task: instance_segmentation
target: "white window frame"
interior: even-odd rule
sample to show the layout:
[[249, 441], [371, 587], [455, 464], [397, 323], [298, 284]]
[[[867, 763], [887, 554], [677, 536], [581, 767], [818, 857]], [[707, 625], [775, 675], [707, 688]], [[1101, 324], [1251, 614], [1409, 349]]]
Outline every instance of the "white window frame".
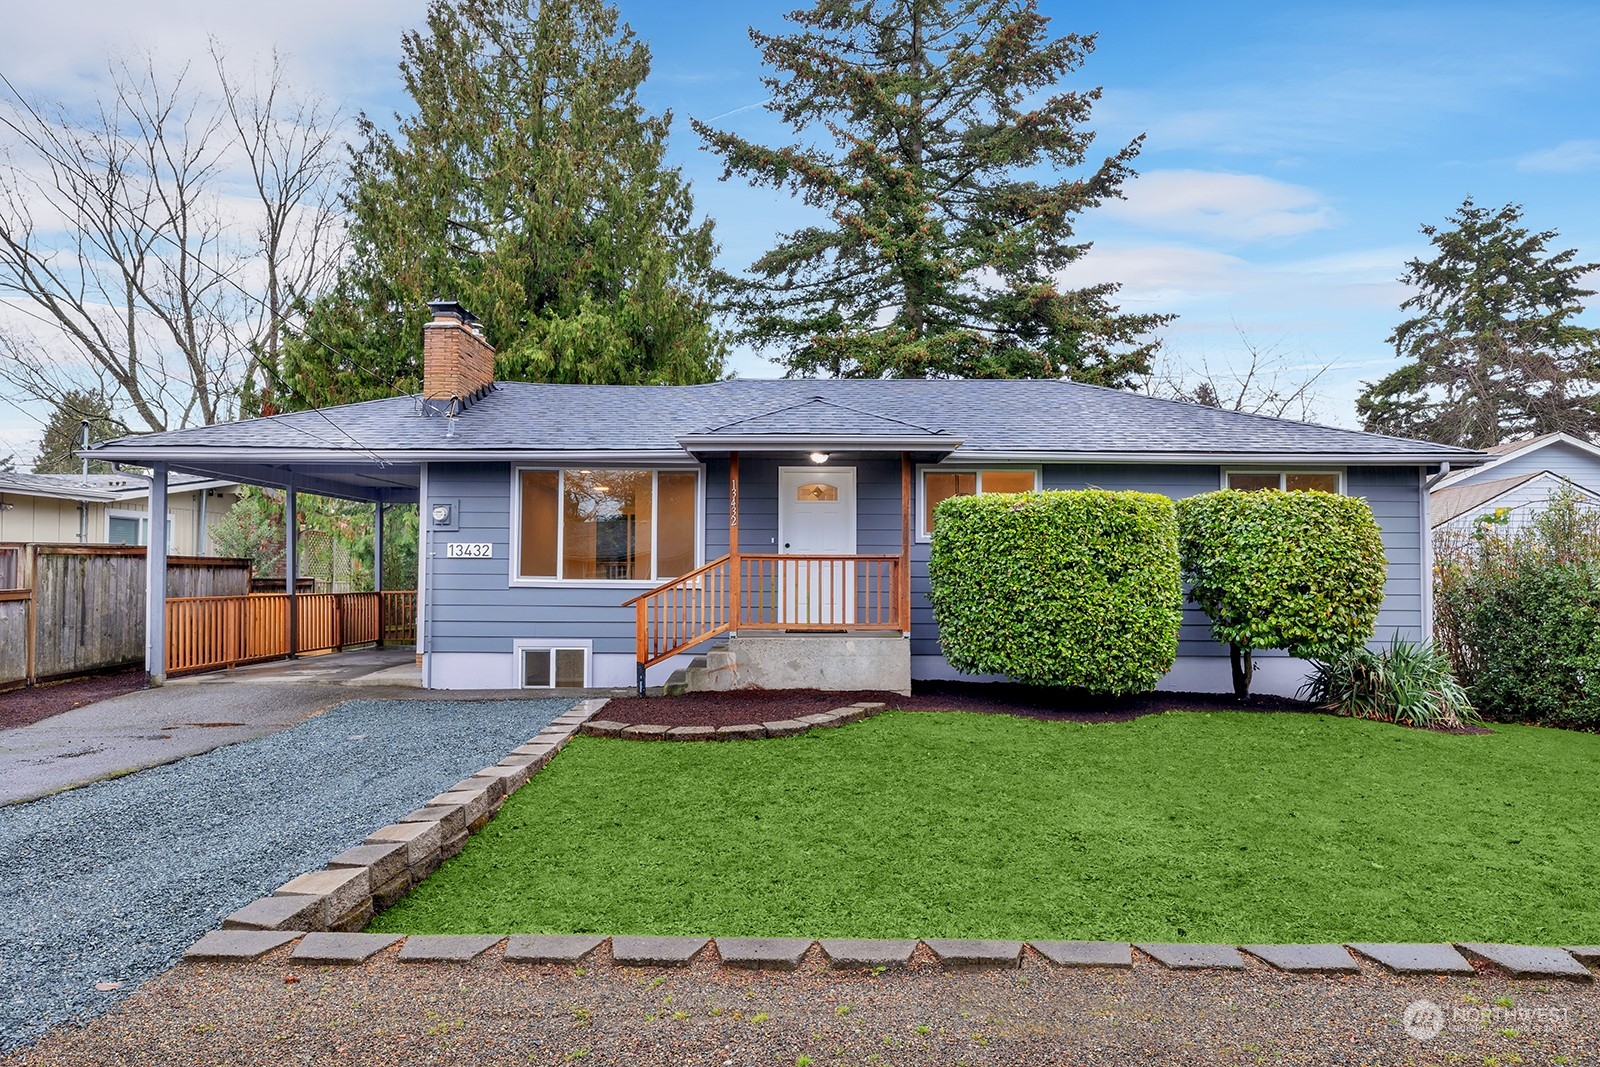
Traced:
[[1034, 492], [1040, 491], [1042, 487], [1042, 465], [990, 464], [939, 465], [935, 464], [919, 465], [917, 471], [914, 506], [916, 511], [916, 541], [921, 542], [931, 542], [932, 532], [924, 527], [926, 515], [925, 502], [927, 498], [925, 478], [928, 473], [949, 474], [973, 474], [977, 476], [977, 495], [984, 495], [982, 476], [984, 471], [998, 471], [1012, 473], [1032, 473], [1034, 478]]
[[1283, 490], [1286, 476], [1292, 474], [1334, 475], [1336, 479], [1336, 494], [1347, 495], [1347, 468], [1285, 467], [1227, 467], [1220, 471], [1220, 488], [1228, 489], [1230, 475], [1244, 475], [1255, 476], [1274, 475], [1278, 477], [1278, 489]]
[[[560, 650], [576, 650], [584, 653], [584, 673], [583, 688], [592, 688], [594, 655], [592, 639], [536, 639], [530, 638], [514, 640], [513, 647], [516, 680], [520, 689], [554, 689], [555, 664], [555, 653]], [[529, 650], [549, 650], [551, 654], [551, 686], [528, 686], [524, 673], [524, 653]]]
[[[135, 546], [148, 548], [150, 531], [149, 521], [150, 515], [149, 511], [116, 509], [107, 509], [105, 513], [105, 542], [110, 543], [111, 520], [116, 519], [132, 520], [138, 523]], [[173, 552], [174, 520], [173, 514], [170, 510], [166, 516], [167, 543], [169, 554]]]
[[[557, 577], [520, 575], [522, 518], [521, 475], [524, 471], [552, 471], [558, 473], [557, 502], [564, 500], [565, 470], [649, 470], [652, 475], [652, 508], [659, 503], [659, 474], [691, 472], [696, 473], [694, 552], [693, 570], [703, 565], [705, 560], [705, 514], [706, 474], [704, 465], [593, 464], [573, 465], [524, 464], [512, 466], [510, 481], [511, 509], [509, 519], [510, 547], [508, 567], [509, 584], [513, 587], [539, 587], [633, 589], [650, 589], [674, 579], [654, 577], [647, 579], [569, 579], [562, 576], [565, 515], [565, 506], [557, 506]], [[659, 561], [658, 546], [659, 523], [653, 515], [651, 526], [651, 555], [653, 571]]]

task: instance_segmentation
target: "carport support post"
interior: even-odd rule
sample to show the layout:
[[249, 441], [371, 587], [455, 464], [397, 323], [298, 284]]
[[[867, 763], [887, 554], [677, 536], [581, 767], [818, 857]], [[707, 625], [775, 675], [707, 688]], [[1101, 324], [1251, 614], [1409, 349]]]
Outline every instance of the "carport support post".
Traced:
[[375, 504], [375, 521], [373, 545], [374, 558], [373, 563], [373, 575], [374, 591], [377, 597], [377, 634], [376, 647], [382, 648], [384, 644], [385, 619], [383, 597], [384, 513], [384, 505], [381, 501]]
[[288, 598], [288, 623], [287, 646], [289, 659], [297, 658], [298, 633], [297, 618], [298, 612], [296, 590], [298, 565], [297, 536], [298, 530], [297, 495], [292, 481], [285, 486], [285, 579]]
[[167, 589], [167, 531], [165, 519], [168, 507], [168, 465], [158, 461], [152, 465], [149, 499], [149, 530], [146, 557], [146, 668], [151, 686], [164, 685], [167, 656], [166, 611]]

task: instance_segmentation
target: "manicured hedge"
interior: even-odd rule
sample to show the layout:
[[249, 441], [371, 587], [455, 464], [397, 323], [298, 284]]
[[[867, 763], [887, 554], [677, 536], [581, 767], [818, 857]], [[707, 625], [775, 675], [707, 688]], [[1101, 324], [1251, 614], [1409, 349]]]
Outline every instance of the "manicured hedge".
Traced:
[[1386, 563], [1379, 527], [1366, 500], [1320, 492], [1243, 491], [1225, 490], [1189, 497], [1178, 504], [1179, 539], [1184, 579], [1191, 584], [1189, 597], [1211, 617], [1214, 636], [1233, 650], [1236, 693], [1247, 694], [1254, 649], [1282, 649], [1302, 658], [1335, 660], [1371, 639], [1384, 594]]
[[1153, 494], [1088, 490], [955, 497], [938, 505], [930, 566], [931, 600], [946, 660], [963, 673], [1002, 674], [1022, 683], [1079, 687], [1095, 693], [1122, 695], [1150, 689], [1174, 663], [1182, 604], [1174, 506], [1169, 498]]

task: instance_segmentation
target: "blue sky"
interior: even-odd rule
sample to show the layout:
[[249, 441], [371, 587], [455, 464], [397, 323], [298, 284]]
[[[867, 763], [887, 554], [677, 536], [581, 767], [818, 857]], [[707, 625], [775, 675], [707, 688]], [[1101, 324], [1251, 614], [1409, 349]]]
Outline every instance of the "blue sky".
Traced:
[[[1507, 4], [1045, 3], [1055, 32], [1098, 33], [1098, 48], [1068, 87], [1105, 89], [1092, 125], [1107, 153], [1141, 133], [1147, 137], [1127, 199], [1081, 218], [1080, 235], [1096, 244], [1075, 278], [1122, 281], [1124, 307], [1177, 313], [1164, 338], [1174, 364], [1224, 367], [1240, 358], [1242, 336], [1298, 366], [1334, 365], [1322, 382], [1318, 420], [1353, 426], [1357, 384], [1397, 365], [1384, 339], [1399, 316], [1403, 262], [1426, 249], [1418, 224], [1443, 221], [1468, 194], [1487, 206], [1521, 202], [1530, 226], [1560, 230], [1559, 248], [1576, 247], [1582, 260], [1600, 259], [1600, 110], [1600, 6], [1579, 3]], [[328, 94], [351, 111], [387, 112], [398, 106], [399, 31], [421, 21], [422, 2], [283, 0], [267, 9], [229, 11], [194, 1], [129, 5], [94, 0], [47, 10], [0, 41], [0, 68], [30, 92], [74, 101], [91, 96], [112, 41], [152, 47], [165, 65], [203, 57], [208, 32], [239, 60], [276, 45], [291, 55], [297, 82]], [[804, 215], [780, 194], [716, 181], [720, 168], [688, 131], [687, 117], [711, 119], [752, 138], [776, 140], [785, 133], [762, 108], [761, 66], [745, 27], [775, 30], [794, 3], [623, 3], [621, 13], [651, 46], [656, 60], [644, 101], [676, 112], [672, 155], [693, 181], [698, 206], [716, 219], [725, 265], [743, 267]], [[0, 404], [0, 448], [29, 453], [38, 425]], [[778, 373], [752, 352], [739, 352], [733, 367], [748, 377]]]

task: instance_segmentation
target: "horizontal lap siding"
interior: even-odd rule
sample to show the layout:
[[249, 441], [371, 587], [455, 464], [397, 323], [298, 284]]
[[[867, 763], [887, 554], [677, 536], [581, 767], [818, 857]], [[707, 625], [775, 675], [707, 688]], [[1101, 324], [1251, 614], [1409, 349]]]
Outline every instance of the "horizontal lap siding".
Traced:
[[1388, 568], [1385, 601], [1380, 610], [1374, 643], [1386, 645], [1394, 633], [1411, 640], [1420, 640], [1427, 636], [1424, 631], [1423, 564], [1421, 533], [1421, 472], [1416, 468], [1353, 468], [1347, 472], [1347, 493], [1367, 499], [1381, 528]]
[[1467, 484], [1490, 481], [1549, 471], [1593, 491], [1600, 491], [1600, 460], [1582, 450], [1562, 442], [1556, 442], [1543, 448], [1508, 459], [1490, 468], [1474, 471], [1472, 476], [1454, 484]]
[[[430, 652], [510, 653], [517, 639], [591, 640], [595, 653], [634, 653], [634, 610], [619, 606], [645, 588], [631, 584], [608, 587], [532, 587], [511, 585], [511, 465], [486, 463], [478, 464], [429, 464], [428, 491], [430, 501], [459, 501], [459, 531], [427, 532], [431, 554], [428, 561], [427, 645]], [[446, 559], [444, 546], [451, 541], [493, 543], [492, 559]]]

